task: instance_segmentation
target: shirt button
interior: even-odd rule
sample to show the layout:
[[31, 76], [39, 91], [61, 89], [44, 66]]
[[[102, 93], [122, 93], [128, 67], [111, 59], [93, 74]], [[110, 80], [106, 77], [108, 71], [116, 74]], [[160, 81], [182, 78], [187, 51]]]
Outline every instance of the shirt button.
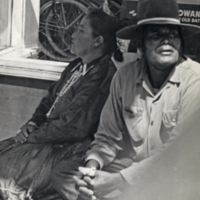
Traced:
[[154, 122], [152, 120], [151, 122], [151, 126], [153, 126]]

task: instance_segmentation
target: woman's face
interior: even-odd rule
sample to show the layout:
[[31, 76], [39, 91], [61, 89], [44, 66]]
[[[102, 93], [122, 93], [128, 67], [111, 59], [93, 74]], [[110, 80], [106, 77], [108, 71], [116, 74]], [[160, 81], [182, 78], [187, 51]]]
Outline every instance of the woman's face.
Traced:
[[77, 30], [72, 34], [72, 38], [71, 53], [75, 54], [76, 55], [81, 58], [88, 54], [90, 54], [93, 52], [95, 41], [95, 37], [94, 39], [93, 32], [92, 27], [91, 27], [89, 18], [86, 15], [82, 20]]
[[145, 41], [146, 52], [145, 52], [147, 60], [148, 63], [153, 66], [157, 69], [160, 70], [164, 70], [173, 65], [178, 61], [181, 48], [181, 41], [177, 26], [169, 25], [150, 25], [147, 29], [147, 33]]

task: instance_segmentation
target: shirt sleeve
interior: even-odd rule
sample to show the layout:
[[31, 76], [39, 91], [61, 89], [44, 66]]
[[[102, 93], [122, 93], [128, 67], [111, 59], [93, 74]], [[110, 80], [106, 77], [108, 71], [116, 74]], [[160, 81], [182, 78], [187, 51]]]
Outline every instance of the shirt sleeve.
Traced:
[[30, 121], [35, 123], [38, 127], [39, 126], [45, 122], [47, 118], [46, 115], [53, 104], [53, 103], [55, 100], [57, 95], [57, 91], [60, 91], [60, 89], [63, 79], [65, 76], [67, 69], [67, 67], [63, 72], [60, 79], [54, 83], [49, 87], [48, 94], [44, 97], [42, 99], [40, 103], [33, 114], [31, 118], [28, 122]]
[[86, 162], [91, 159], [95, 160], [100, 164], [100, 168], [107, 165], [113, 161], [119, 151], [122, 150], [123, 142], [123, 137], [125, 124], [124, 123], [122, 115], [122, 104], [120, 94], [121, 94], [120, 89], [121, 91], [121, 82], [119, 73], [117, 73], [115, 77], [113, 79], [111, 86], [111, 91], [107, 101], [103, 109], [101, 116], [100, 122], [97, 133], [95, 133], [95, 139], [92, 143], [91, 146], [91, 150], [88, 151], [86, 155]]
[[52, 92], [53, 87], [55, 87], [57, 83], [54, 83], [50, 88], [47, 95], [44, 97], [42, 99], [40, 103], [33, 114], [31, 119], [29, 121], [33, 122], [38, 126], [39, 126], [43, 123], [44, 123], [47, 117], [46, 118], [46, 113], [48, 112], [51, 107], [53, 103], [54, 99]]

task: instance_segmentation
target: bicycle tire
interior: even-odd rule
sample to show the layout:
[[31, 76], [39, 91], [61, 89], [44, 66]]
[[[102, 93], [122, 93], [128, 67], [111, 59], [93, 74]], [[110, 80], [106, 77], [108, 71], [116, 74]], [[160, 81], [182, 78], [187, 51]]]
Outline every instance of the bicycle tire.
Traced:
[[[80, 16], [80, 12], [83, 16], [87, 13], [88, 9], [87, 4], [80, 2], [82, 1], [68, 0], [62, 0], [63, 1], [64, 11], [64, 16], [62, 12], [62, 16], [68, 17], [66, 20], [68, 27], [61, 26], [53, 26], [58, 24], [59, 25], [59, 21], [56, 21], [56, 17], [54, 20], [53, 18], [55, 13], [53, 13], [53, 0], [51, 0], [41, 5], [40, 12], [40, 20], [39, 43], [40, 48], [41, 46], [41, 51], [46, 55], [52, 59], [54, 60], [68, 62], [76, 58], [76, 56], [70, 53], [71, 38], [71, 34], [74, 32], [74, 28], [68, 25], [74, 22], [77, 27], [81, 20], [81, 18], [77, 20], [77, 17], [78, 16]], [[61, 0], [56, 0], [55, 2], [57, 7], [58, 6], [61, 1]], [[62, 8], [56, 7], [58, 8], [60, 12]], [[71, 12], [73, 10], [70, 15], [70, 9], [72, 9]], [[76, 17], [76, 15], [75, 11], [77, 11], [77, 15]], [[69, 17], [70, 16], [70, 19], [68, 19]]]

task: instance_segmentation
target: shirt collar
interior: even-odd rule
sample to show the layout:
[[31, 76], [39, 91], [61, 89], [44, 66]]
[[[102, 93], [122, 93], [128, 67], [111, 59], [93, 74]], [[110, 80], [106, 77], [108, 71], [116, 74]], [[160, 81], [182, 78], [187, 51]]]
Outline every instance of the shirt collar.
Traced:
[[180, 83], [180, 68], [177, 66], [173, 68], [168, 77], [168, 82], [174, 83], [177, 84], [175, 83]]
[[87, 65], [85, 64], [84, 63], [83, 68], [82, 75], [84, 76], [87, 72]]
[[86, 64], [87, 68], [88, 68], [93, 65], [100, 61], [105, 55], [103, 55], [99, 57], [90, 62], [91, 63]]
[[94, 65], [102, 60], [103, 60], [104, 56], [106, 58], [108, 57], [104, 55], [102, 56], [101, 56], [98, 58], [97, 58], [89, 63], [87, 64], [83, 64], [81, 59], [79, 60], [78, 61], [78, 62], [75, 66], [71, 71], [71, 72], [75, 72], [74, 71], [81, 68], [82, 73], [83, 77], [86, 73], [87, 74], [88, 71], [93, 68]]
[[[168, 82], [175, 83], [180, 83], [181, 81], [181, 76], [180, 67], [185, 60], [184, 58], [183, 58], [176, 67], [173, 68], [169, 75], [167, 79], [168, 79]], [[142, 59], [140, 65], [141, 66], [140, 69], [142, 70], [140, 70], [137, 78], [136, 83], [141, 84], [147, 75], [147, 66], [144, 60], [145, 59]]]
[[147, 71], [144, 59], [140, 59], [142, 60], [139, 60], [138, 64], [140, 67], [139, 68], [140, 70], [138, 74], [136, 82], [137, 84], [141, 84], [143, 81], [146, 75]]
[[172, 83], [180, 83], [181, 81], [181, 67], [180, 67], [187, 59], [188, 58], [184, 57], [180, 59], [179, 64], [175, 67], [174, 68], [171, 72], [168, 78], [168, 81]]
[[91, 63], [86, 64], [82, 64], [83, 66], [83, 74], [82, 72], [83, 76], [89, 71], [89, 70], [93, 68], [93, 67], [96, 63], [101, 62], [99, 61], [103, 59], [104, 56], [105, 58], [105, 55], [103, 55], [99, 57], [90, 62]]

